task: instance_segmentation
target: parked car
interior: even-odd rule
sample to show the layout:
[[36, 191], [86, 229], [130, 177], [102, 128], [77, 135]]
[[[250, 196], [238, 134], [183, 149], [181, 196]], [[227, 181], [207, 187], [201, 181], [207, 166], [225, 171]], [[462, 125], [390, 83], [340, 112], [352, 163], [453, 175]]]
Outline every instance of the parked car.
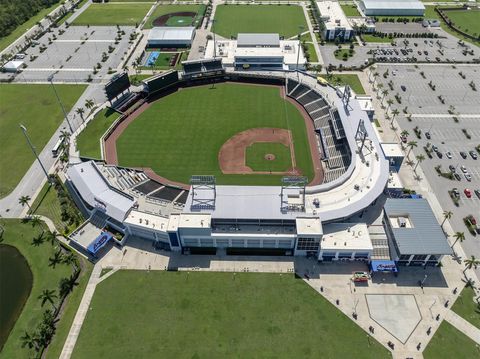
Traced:
[[447, 151], [445, 154], [447, 158], [451, 159], [452, 157], [452, 155], [450, 151]]
[[470, 151], [469, 152], [470, 156], [475, 160], [479, 157], [478, 156], [476, 152], [472, 150]]
[[458, 173], [454, 173], [454, 176], [456, 180], [461, 181], [461, 177]]
[[449, 165], [449, 168], [452, 173], [455, 173], [456, 171], [456, 170], [455, 166], [451, 165]]
[[480, 227], [475, 218], [473, 215], [469, 215], [464, 219], [467, 226], [471, 226], [476, 233], [479, 234], [480, 234]]
[[467, 169], [463, 164], [461, 167], [461, 171], [464, 173], [467, 173]]
[[459, 188], [453, 188], [452, 191], [453, 196], [457, 198], [460, 198], [460, 193], [458, 189]]
[[432, 149], [434, 152], [438, 152], [438, 147], [436, 145], [432, 145]]
[[402, 136], [401, 139], [402, 143], [407, 143], [408, 139], [406, 136]]
[[464, 188], [464, 194], [465, 194], [467, 198], [471, 198], [472, 197], [472, 193], [471, 190], [466, 188], [465, 190]]
[[427, 139], [431, 139], [431, 135], [429, 131], [428, 131], [424, 133], [426, 134], [425, 135]]
[[480, 199], [480, 190], [476, 189], [475, 191], [474, 189], [474, 192], [479, 199]]
[[463, 159], [466, 159], [467, 157], [467, 156], [466, 152], [461, 151], [460, 154]]
[[465, 179], [469, 182], [471, 182], [472, 178], [470, 174], [469, 173], [465, 173]]

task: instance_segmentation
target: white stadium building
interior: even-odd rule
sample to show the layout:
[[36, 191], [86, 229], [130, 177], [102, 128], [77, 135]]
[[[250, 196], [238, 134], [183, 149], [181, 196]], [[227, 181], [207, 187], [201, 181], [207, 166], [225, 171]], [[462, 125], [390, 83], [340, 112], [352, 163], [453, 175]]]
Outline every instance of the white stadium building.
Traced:
[[359, 8], [365, 16], [424, 16], [425, 11], [425, 7], [421, 1], [417, 0], [359, 0]]

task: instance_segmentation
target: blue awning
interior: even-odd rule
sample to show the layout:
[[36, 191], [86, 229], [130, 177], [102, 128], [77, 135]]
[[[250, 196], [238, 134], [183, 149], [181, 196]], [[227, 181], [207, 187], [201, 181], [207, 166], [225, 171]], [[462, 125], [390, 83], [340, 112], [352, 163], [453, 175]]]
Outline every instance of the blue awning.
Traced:
[[110, 233], [106, 232], [102, 232], [94, 241], [90, 243], [90, 244], [87, 248], [90, 253], [95, 254], [113, 238], [113, 237]]
[[372, 260], [370, 266], [371, 264], [371, 270], [374, 272], [394, 272], [394, 273], [398, 272], [397, 266], [396, 265], [394, 261], [388, 260]]

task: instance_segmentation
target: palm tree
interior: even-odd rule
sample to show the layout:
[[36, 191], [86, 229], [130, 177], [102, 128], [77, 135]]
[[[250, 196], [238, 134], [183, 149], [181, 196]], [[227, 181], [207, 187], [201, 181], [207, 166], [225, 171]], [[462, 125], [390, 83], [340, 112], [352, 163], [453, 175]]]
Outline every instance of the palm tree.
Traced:
[[411, 141], [407, 143], [407, 147], [409, 147], [410, 148], [408, 154], [407, 152], [407, 157], [408, 159], [409, 155], [413, 148], [418, 146], [417, 142], [415, 141]]
[[42, 224], [42, 221], [41, 221], [39, 216], [33, 216], [30, 221], [33, 228], [34, 227], [35, 227]]
[[385, 102], [387, 102], [388, 106], [386, 110], [387, 114], [391, 106], [394, 102], [392, 99], [389, 99]]
[[448, 219], [448, 220], [452, 218], [453, 214], [453, 212], [451, 211], [444, 211], [443, 214], [444, 219], [443, 220], [441, 226], [443, 230], [443, 226], [446, 220]]
[[95, 106], [95, 104], [93, 100], [91, 99], [87, 99], [85, 102], [85, 107], [90, 110]]
[[40, 234], [33, 238], [31, 244], [34, 246], [40, 246], [44, 241], [44, 237], [43, 233], [40, 233]]
[[29, 203], [29, 202], [31, 199], [32, 198], [28, 195], [23, 195], [25, 196], [21, 196], [18, 201], [20, 202], [18, 203], [22, 205], [23, 208], [26, 204], [28, 206], [29, 210], [30, 213], [31, 211], [31, 207]]
[[63, 256], [61, 251], [60, 250], [56, 252], [55, 253], [52, 257], [49, 258], [49, 266], [53, 267], [54, 268], [57, 266], [55, 265], [62, 263], [63, 259]]
[[414, 172], [415, 172], [419, 164], [425, 160], [425, 156], [422, 154], [416, 156], [417, 162], [416, 166], [415, 164]]
[[77, 257], [71, 252], [66, 255], [65, 255], [63, 259], [63, 263], [67, 265], [72, 265], [76, 271], [77, 267]]
[[401, 137], [408, 137], [409, 135], [409, 134], [408, 130], [403, 130], [400, 134]]
[[77, 114], [79, 114], [82, 120], [82, 122], [84, 122], [84, 118], [83, 116], [85, 112], [86, 111], [82, 108], [77, 108], [76, 111]]
[[54, 304], [54, 299], [58, 297], [57, 296], [55, 293], [57, 291], [53, 290], [44, 289], [40, 295], [39, 294], [38, 299], [42, 301], [41, 304], [42, 308], [44, 306], [46, 302], [50, 302], [54, 309], [55, 311], [56, 309], [56, 308]]
[[383, 101], [388, 94], [390, 92], [386, 89], [385, 88], [382, 92], [382, 94], [383, 96], [381, 101], [383, 105]]
[[469, 259], [464, 260], [465, 268], [463, 271], [464, 275], [467, 269], [477, 269], [478, 265], [480, 265], [480, 260], [476, 259], [475, 256], [472, 255]]
[[463, 242], [465, 240], [465, 236], [464, 232], [456, 232], [453, 236], [455, 239], [455, 241], [451, 247], [453, 250], [453, 248], [457, 242], [458, 241]]
[[67, 296], [73, 289], [78, 283], [76, 282], [77, 276], [73, 275], [72, 275], [68, 278], [63, 278], [60, 280], [59, 287], [59, 292], [61, 297], [63, 298]]
[[38, 349], [38, 340], [35, 335], [31, 335], [26, 331], [25, 331], [23, 336], [19, 339], [22, 341], [21, 347], [23, 348], [27, 347], [30, 349], [35, 348], [35, 351], [39, 350]]
[[50, 245], [54, 246], [56, 243], [56, 238], [58, 235], [58, 233], [54, 230], [53, 232], [49, 231], [47, 231], [47, 236], [46, 240], [52, 244]]

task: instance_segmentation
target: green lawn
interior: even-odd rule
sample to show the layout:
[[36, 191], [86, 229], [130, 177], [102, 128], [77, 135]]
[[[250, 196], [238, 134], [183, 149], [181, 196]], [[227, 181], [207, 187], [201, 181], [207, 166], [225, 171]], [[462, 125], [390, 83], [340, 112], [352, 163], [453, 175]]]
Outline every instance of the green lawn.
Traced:
[[371, 34], [362, 34], [362, 39], [366, 42], [388, 43], [391, 43], [394, 39], [387, 36], [382, 37], [380, 36], [375, 36]]
[[104, 4], [92, 4], [72, 22], [72, 25], [120, 25], [134, 25], [139, 24], [152, 6], [152, 4], [135, 4], [108, 3]]
[[478, 358], [480, 352], [476, 347], [476, 343], [446, 321], [443, 321], [439, 328], [423, 353], [423, 358], [428, 359], [455, 358]]
[[134, 75], [130, 75], [129, 78], [132, 85], [138, 86], [141, 82], [143, 80], [151, 77], [154, 75], [146, 75], [140, 74], [136, 74]]
[[[80, 133], [76, 140], [78, 149], [81, 156], [96, 159], [101, 159], [100, 138], [120, 115], [111, 109], [105, 108], [96, 115], [95, 118], [88, 123], [86, 128]], [[152, 76], [150, 75], [146, 77]]]
[[[169, 53], [161, 52], [161, 50], [160, 49], [160, 54], [154, 64], [153, 69], [158, 70], [181, 69], [182, 67], [181, 62], [186, 60], [188, 57], [188, 51], [184, 51], [180, 52], [180, 54], [179, 58], [177, 58], [175, 66], [171, 66], [169, 65], [171, 57], [175, 55], [174, 53]], [[151, 70], [153, 66], [148, 66], [144, 65], [146, 66], [141, 66], [141, 69]], [[149, 77], [153, 76], [154, 75], [149, 75]]]
[[192, 174], [217, 175], [217, 183], [228, 184], [246, 184], [269, 185], [280, 183], [280, 177], [267, 175], [225, 175], [221, 173], [218, 161], [218, 154], [221, 147], [226, 141], [239, 132], [252, 128], [271, 127], [290, 129], [293, 135], [297, 166], [308, 179], [313, 179], [312, 163], [304, 121], [296, 107], [280, 97], [278, 87], [270, 87], [239, 84], [219, 84], [214, 87], [206, 86], [183, 89], [175, 94], [163, 98], [156, 102], [145, 112], [132, 122], [117, 141], [117, 151], [120, 165], [130, 167], [150, 167], [159, 174], [169, 179], [187, 183]]
[[455, 25], [457, 27], [466, 32], [470, 34], [477, 34], [477, 36], [480, 36], [480, 21], [479, 23], [480, 15], [480, 10], [463, 10], [459, 11], [457, 10], [455, 11], [447, 11], [445, 12], [450, 19]]
[[475, 294], [471, 286], [466, 286], [462, 291], [458, 299], [457, 299], [452, 307], [453, 311], [468, 321], [473, 325], [480, 329], [480, 308], [474, 300]]
[[[292, 168], [292, 162], [289, 148], [281, 143], [263, 143], [257, 142], [246, 148], [246, 165], [254, 171], [271, 171], [284, 172]], [[275, 156], [275, 160], [269, 160], [264, 157], [268, 154], [271, 154]]]
[[99, 357], [106, 358], [297, 358], [318, 357], [320, 350], [322, 358], [350, 358], [353, 352], [356, 359], [390, 358], [390, 353], [373, 339], [368, 342], [364, 331], [301, 280], [286, 274], [228, 273], [144, 271], [119, 271], [98, 285], [73, 353], [72, 358], [77, 359]]
[[39, 21], [55, 9], [56, 7], [61, 6], [60, 2], [42, 10], [28, 20], [24, 23], [20, 25], [13, 31], [9, 35], [5, 36], [0, 36], [0, 52], [12, 43], [29, 29], [35, 25]]
[[341, 48], [343, 49], [339, 49], [335, 50], [334, 54], [335, 58], [339, 59], [340, 60], [345, 60], [345, 61], [349, 58], [354, 56], [355, 52], [354, 50], [352, 51], [348, 48]]
[[358, 76], [359, 75], [353, 74], [333, 74], [332, 77], [326, 79], [330, 82], [336, 86], [340, 85], [341, 86], [347, 85], [347, 83], [356, 94], [362, 94], [360, 95], [366, 94], [366, 93], [362, 85]]
[[354, 4], [341, 4], [341, 7], [343, 11], [347, 17], [360, 17], [361, 15], [357, 8], [358, 7]]
[[[203, 17], [206, 7], [205, 5], [196, 5], [193, 4], [189, 5], [158, 5], [153, 14], [149, 18], [144, 26], [145, 30], [153, 27], [153, 21], [159, 17], [167, 14], [179, 12], [196, 12], [197, 14], [195, 22], [200, 22]], [[191, 26], [191, 22], [185, 22], [178, 24], [174, 25], [168, 24], [168, 26]]]
[[63, 24], [64, 22], [68, 22], [68, 19], [79, 9], [83, 7], [88, 0], [82, 0], [77, 6], [77, 10], [76, 8], [75, 12], [70, 12], [66, 15], [60, 20], [58, 22], [59, 25]]
[[300, 32], [299, 26], [303, 26], [302, 32], [308, 29], [302, 8], [300, 6], [274, 5], [220, 5], [216, 8], [214, 29], [217, 34], [227, 38], [238, 35], [238, 33], [278, 33], [287, 38], [294, 36]]
[[52, 307], [47, 304], [42, 308], [41, 303], [38, 297], [44, 289], [57, 290], [58, 295], [58, 287], [60, 279], [70, 276], [72, 273], [72, 267], [64, 264], [59, 264], [54, 268], [49, 266], [49, 257], [53, 255], [55, 251], [54, 247], [49, 243], [45, 242], [39, 246], [33, 246], [31, 243], [33, 237], [41, 233], [42, 229], [38, 226], [33, 228], [30, 223], [23, 223], [19, 220], [13, 219], [0, 219], [0, 223], [5, 229], [2, 244], [8, 244], [16, 247], [26, 259], [29, 265], [33, 275], [33, 286], [30, 294], [21, 313], [14, 326], [3, 348], [0, 356], [3, 358], [32, 358], [33, 352], [27, 348], [21, 348], [21, 342], [20, 337], [27, 331], [32, 334], [41, 321], [44, 311]]
[[[0, 88], [0, 154], [0, 197], [3, 197], [12, 191], [34, 161], [34, 157], [19, 127], [20, 122], [26, 126], [32, 142], [38, 151], [42, 150], [63, 120], [63, 115], [51, 85], [35, 84], [36, 85], [2, 84]], [[61, 99], [67, 111], [69, 111], [87, 87], [83, 85], [55, 85]]]

